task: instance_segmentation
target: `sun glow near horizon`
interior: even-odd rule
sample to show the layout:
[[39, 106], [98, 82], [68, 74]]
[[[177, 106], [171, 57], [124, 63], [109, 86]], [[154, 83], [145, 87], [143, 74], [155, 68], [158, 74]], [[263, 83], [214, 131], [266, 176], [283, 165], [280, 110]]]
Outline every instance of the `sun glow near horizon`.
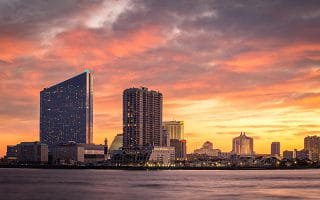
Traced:
[[94, 143], [102, 144], [106, 136], [110, 143], [116, 134], [122, 131], [122, 93], [125, 88], [144, 86], [163, 93], [163, 120], [180, 120], [185, 122], [185, 137], [189, 154], [208, 140], [223, 151], [231, 151], [232, 138], [244, 131], [254, 138], [254, 150], [258, 153], [269, 153], [271, 141], [281, 141], [281, 150], [303, 149], [303, 138], [308, 135], [320, 135], [320, 16], [318, 12], [320, 5], [311, 1], [281, 1], [269, 3], [260, 0], [255, 3], [232, 1], [191, 1], [187, 3], [180, 1], [142, 1], [138, 0], [81, 2], [60, 0], [44, 3], [5, 0], [0, 3], [0, 127], [0, 157], [5, 154], [6, 146], [25, 141], [39, 140], [39, 92], [44, 88], [69, 78], [88, 68], [94, 76]]

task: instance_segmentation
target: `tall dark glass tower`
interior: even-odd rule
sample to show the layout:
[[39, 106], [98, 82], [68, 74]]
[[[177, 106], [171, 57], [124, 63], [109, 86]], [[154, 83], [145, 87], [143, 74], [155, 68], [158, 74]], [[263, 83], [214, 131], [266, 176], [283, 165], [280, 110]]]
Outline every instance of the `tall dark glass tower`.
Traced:
[[162, 134], [162, 93], [154, 91], [150, 91], [146, 88], [130, 88], [125, 90], [124, 89], [123, 98], [123, 147], [126, 149], [132, 149], [144, 147], [157, 146], [161, 146]]
[[45, 89], [40, 92], [40, 138], [41, 142], [47, 144], [50, 148], [55, 145], [72, 141], [79, 143], [92, 143], [93, 139], [93, 80], [91, 73], [87, 70], [81, 74], [55, 85]]

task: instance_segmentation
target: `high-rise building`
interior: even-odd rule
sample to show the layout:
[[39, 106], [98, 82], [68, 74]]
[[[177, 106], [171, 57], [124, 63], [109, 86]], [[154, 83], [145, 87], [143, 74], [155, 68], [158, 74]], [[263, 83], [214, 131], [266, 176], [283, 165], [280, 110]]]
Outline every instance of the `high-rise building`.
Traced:
[[186, 153], [186, 142], [187, 142], [186, 140], [170, 139], [170, 146], [174, 147], [175, 149], [175, 158], [178, 160], [185, 160], [187, 156]]
[[271, 156], [280, 156], [280, 142], [272, 142], [271, 145]]
[[171, 140], [172, 139], [177, 139], [179, 140], [184, 139], [184, 122], [182, 121], [166, 121], [162, 123], [164, 127], [168, 132]]
[[233, 139], [233, 150], [232, 150], [234, 154], [239, 155], [252, 155], [254, 154], [253, 147], [253, 138], [249, 137], [245, 135], [245, 131], [244, 133], [241, 132], [240, 136], [237, 137]]
[[145, 147], [161, 146], [162, 134], [162, 93], [155, 91], [150, 91], [146, 88], [142, 87], [143, 88], [131, 88], [124, 90], [123, 95], [123, 147], [126, 149], [135, 149]]
[[304, 149], [310, 151], [310, 154], [311, 160], [316, 161], [320, 160], [319, 159], [320, 153], [320, 137], [316, 136], [308, 136], [304, 138]]
[[78, 143], [92, 143], [93, 139], [93, 86], [92, 75], [87, 69], [85, 72], [72, 78], [45, 89], [40, 92], [40, 138], [41, 142], [47, 144], [50, 148], [54, 145], [62, 144], [71, 141]]
[[162, 145], [160, 146], [170, 146], [170, 138], [169, 134], [167, 130], [163, 128], [162, 133]]

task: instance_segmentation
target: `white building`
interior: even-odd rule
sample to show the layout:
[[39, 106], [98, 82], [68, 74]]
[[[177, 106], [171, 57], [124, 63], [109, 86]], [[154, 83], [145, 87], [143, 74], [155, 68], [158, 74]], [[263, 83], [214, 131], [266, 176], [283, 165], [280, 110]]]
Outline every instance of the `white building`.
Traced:
[[240, 136], [237, 137], [233, 139], [233, 147], [232, 152], [237, 155], [248, 156], [252, 155], [254, 154], [253, 147], [253, 138], [245, 135], [245, 131], [244, 133], [241, 132]]
[[195, 150], [194, 153], [199, 154], [204, 154], [210, 156], [218, 157], [221, 151], [220, 149], [213, 149], [213, 144], [211, 142], [207, 141], [203, 144], [202, 148], [198, 149]]
[[168, 165], [174, 162], [175, 158], [175, 149], [174, 147], [170, 147], [154, 146], [148, 161], [148, 163], [158, 164], [163, 165]]
[[170, 139], [175, 139], [182, 140], [184, 136], [184, 122], [182, 121], [164, 121], [163, 123], [163, 127], [168, 131]]

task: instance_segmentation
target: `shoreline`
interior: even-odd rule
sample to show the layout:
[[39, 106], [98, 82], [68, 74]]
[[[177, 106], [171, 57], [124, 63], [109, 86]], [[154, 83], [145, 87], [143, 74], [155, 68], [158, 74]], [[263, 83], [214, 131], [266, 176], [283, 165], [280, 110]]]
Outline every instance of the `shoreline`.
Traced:
[[58, 166], [36, 165], [30, 165], [26, 166], [14, 165], [0, 165], [0, 169], [2, 168], [23, 169], [58, 169], [77, 170], [75, 169], [88, 170], [92, 169], [101, 170], [135, 170], [140, 171], [167, 170], [218, 170], [299, 170], [316, 169], [320, 169], [320, 167], [303, 166], [283, 167], [153, 167], [131, 166]]

